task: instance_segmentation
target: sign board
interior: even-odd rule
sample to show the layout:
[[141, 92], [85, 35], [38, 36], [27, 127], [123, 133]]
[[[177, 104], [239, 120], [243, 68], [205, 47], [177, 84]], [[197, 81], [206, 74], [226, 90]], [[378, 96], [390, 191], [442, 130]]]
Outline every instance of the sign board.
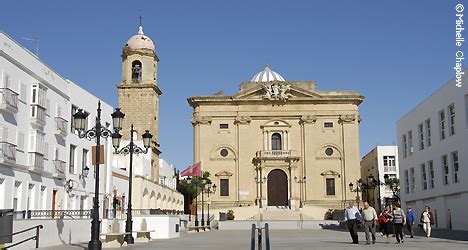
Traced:
[[[100, 145], [100, 149], [99, 164], [104, 164], [104, 145]], [[93, 146], [92, 149], [92, 165], [96, 165], [96, 152], [97, 146]]]

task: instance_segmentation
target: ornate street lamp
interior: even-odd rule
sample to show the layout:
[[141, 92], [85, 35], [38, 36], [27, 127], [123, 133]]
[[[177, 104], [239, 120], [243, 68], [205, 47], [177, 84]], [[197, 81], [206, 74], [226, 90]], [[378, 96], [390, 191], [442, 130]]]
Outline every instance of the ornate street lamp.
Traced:
[[360, 197], [359, 192], [363, 191], [362, 190], [362, 184], [363, 184], [361, 179], [358, 179], [356, 182], [356, 188], [354, 188], [354, 185], [351, 181], [349, 184], [349, 188], [351, 192], [356, 192], [356, 202], [359, 210], [360, 208]]
[[201, 188], [202, 200], [201, 204], [202, 206], [201, 223], [201, 225], [203, 228], [205, 224], [204, 219], [204, 194], [206, 182], [206, 179], [204, 175], [203, 177], [203, 171], [202, 173], [202, 182], [200, 188]]
[[[210, 193], [216, 193], [216, 188], [217, 188], [216, 184], [214, 184], [212, 185], [210, 181], [207, 186], [207, 191], [208, 199], [209, 199], [210, 195]], [[209, 212], [210, 204], [211, 200], [208, 200], [207, 202], [207, 219], [206, 223], [209, 228], [210, 225], [210, 216]]]
[[[142, 137], [143, 138], [144, 150], [135, 144], [134, 145], [133, 135], [135, 131], [133, 123], [131, 124], [130, 137], [130, 143], [124, 147], [118, 150], [120, 142], [122, 135], [117, 131], [112, 134], [112, 140], [113, 146], [115, 150], [115, 154], [121, 154], [125, 155], [130, 154], [129, 179], [129, 184], [128, 205], [127, 209], [126, 230], [126, 234], [124, 238], [127, 244], [134, 244], [134, 239], [132, 233], [132, 184], [133, 156], [134, 154], [138, 155], [141, 153], [146, 154], [149, 150], [152, 136], [149, 132], [149, 130], [146, 130]], [[117, 114], [113, 118], [116, 122], [120, 122], [117, 126], [121, 126], [121, 120], [124, 116], [125, 115], [119, 111], [121, 110], [116, 110]], [[117, 118], [118, 115], [121, 118]]]
[[[99, 234], [100, 234], [99, 205], [99, 165], [101, 161], [100, 156], [100, 141], [101, 137], [105, 139], [109, 137], [113, 133], [108, 129], [101, 125], [101, 103], [102, 102], [98, 101], [97, 115], [96, 117], [95, 126], [91, 129], [85, 131], [86, 125], [86, 121], [88, 114], [79, 109], [77, 113], [73, 114], [75, 128], [78, 132], [79, 138], [85, 138], [89, 140], [96, 139], [96, 143], [95, 174], [95, 196], [93, 202], [92, 218], [91, 227], [91, 239], [88, 244], [88, 248], [91, 250], [100, 250], [102, 247]], [[113, 124], [114, 128], [118, 128], [121, 124], [122, 115], [116, 115], [117, 110], [112, 114], [113, 120]], [[114, 115], [116, 117], [114, 120]]]
[[[197, 232], [199, 231], [198, 226], [199, 225], [198, 220], [198, 188], [198, 182], [197, 184], [194, 180], [193, 185], [195, 188], [195, 225]], [[192, 178], [189, 176], [187, 179], [187, 183], [192, 183]]]
[[300, 208], [304, 207], [303, 206], [303, 186], [306, 182], [306, 177], [305, 175], [302, 179], [298, 179], [296, 175], [294, 178], [295, 182], [300, 184]]

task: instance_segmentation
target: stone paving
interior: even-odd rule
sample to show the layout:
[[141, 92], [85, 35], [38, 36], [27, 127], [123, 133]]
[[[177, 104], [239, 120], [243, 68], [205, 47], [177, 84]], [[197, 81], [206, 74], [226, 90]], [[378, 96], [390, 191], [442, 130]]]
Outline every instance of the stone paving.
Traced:
[[[364, 233], [360, 232], [359, 237], [361, 243], [357, 245], [350, 244], [351, 240], [348, 232], [340, 230], [325, 230], [273, 230], [270, 232], [271, 242], [271, 249], [275, 250], [284, 249], [298, 250], [301, 249], [423, 249], [427, 250], [434, 249], [468, 249], [468, 233], [461, 231], [439, 231], [434, 233], [434, 237], [428, 238], [421, 236], [416, 236], [412, 239], [406, 238], [405, 242], [401, 244], [396, 244], [395, 238], [392, 238], [390, 244], [385, 244], [384, 238], [378, 234], [376, 245], [365, 245], [365, 238]], [[122, 249], [163, 249], [167, 250], [190, 249], [194, 249], [213, 250], [218, 249], [225, 250], [250, 249], [250, 232], [241, 230], [235, 231], [224, 231], [212, 230], [214, 231], [195, 233], [182, 233], [180, 238], [153, 241], [148, 243], [137, 243], [134, 245], [121, 248]], [[43, 249], [86, 249], [86, 244], [81, 245], [52, 247]]]

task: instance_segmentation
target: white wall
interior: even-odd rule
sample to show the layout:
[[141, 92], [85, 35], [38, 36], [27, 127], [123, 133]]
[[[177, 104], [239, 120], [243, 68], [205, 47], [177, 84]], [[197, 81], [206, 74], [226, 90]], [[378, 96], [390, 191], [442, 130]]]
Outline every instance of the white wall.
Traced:
[[[13, 226], [13, 232], [15, 232], [38, 225], [43, 225], [44, 227], [40, 231], [40, 247], [44, 247], [55, 246], [65, 244], [71, 244], [87, 242], [90, 240], [90, 235], [91, 219], [56, 219], [54, 220], [15, 220]], [[13, 237], [13, 242], [17, 242], [33, 236], [35, 235], [35, 229], [26, 233], [20, 234]], [[16, 247], [18, 249], [31, 249], [35, 248], [35, 241], [29, 241]], [[90, 230], [82, 230], [85, 228]], [[8, 243], [5, 245], [9, 245], [12, 243]]]
[[[401, 197], [403, 202], [414, 206], [416, 212], [420, 213], [425, 205], [429, 205], [437, 215], [438, 227], [445, 228], [449, 225], [449, 208], [451, 212], [452, 228], [468, 230], [468, 218], [458, 207], [467, 207], [468, 179], [468, 170], [467, 166], [468, 160], [468, 114], [467, 100], [468, 90], [468, 82], [464, 76], [462, 87], [456, 87], [454, 79], [448, 82], [399, 120], [397, 124], [397, 134], [398, 138], [401, 184]], [[429, 117], [431, 121], [431, 139], [432, 145], [421, 150], [419, 149], [418, 124], [424, 123]], [[422, 183], [421, 164], [425, 162], [427, 170], [427, 162], [432, 160], [434, 165], [434, 188], [423, 189]], [[403, 150], [402, 135], [407, 133], [412, 129], [414, 153], [404, 158]], [[458, 151], [460, 178], [460, 182], [453, 183], [453, 168], [450, 155], [453, 151]], [[416, 191], [406, 192], [405, 174], [410, 168], [414, 168]], [[450, 181], [448, 185], [443, 185], [443, 170], [441, 162], [441, 155], [448, 155]], [[448, 106], [455, 103], [455, 121], [456, 131], [455, 135], [449, 135], [449, 123]], [[446, 139], [441, 140], [439, 134], [440, 129], [439, 118], [439, 113], [441, 109], [445, 110], [446, 120]], [[468, 69], [464, 69], [465, 74], [468, 74]]]
[[[180, 227], [178, 232], [176, 232], [176, 225], [180, 225], [180, 217], [171, 215], [150, 215], [152, 216], [136, 217], [132, 217], [133, 225], [133, 231], [137, 231], [141, 230], [141, 224], [143, 219], [145, 219], [147, 224], [147, 231], [155, 231], [150, 233], [152, 239], [165, 239], [179, 237], [180, 235]], [[109, 231], [110, 227], [114, 220], [103, 220], [102, 225], [102, 232], [105, 233]], [[125, 220], [119, 220], [120, 232], [125, 232]], [[134, 236], [136, 239], [136, 232]]]

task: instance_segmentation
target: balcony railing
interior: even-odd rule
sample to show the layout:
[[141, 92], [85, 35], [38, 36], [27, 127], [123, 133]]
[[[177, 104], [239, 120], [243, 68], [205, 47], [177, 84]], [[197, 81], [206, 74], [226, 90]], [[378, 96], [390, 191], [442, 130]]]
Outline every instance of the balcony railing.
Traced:
[[266, 158], [275, 159], [294, 158], [298, 158], [298, 155], [296, 151], [290, 150], [260, 150], [262, 151], [257, 151], [256, 156], [258, 158]]
[[44, 157], [42, 154], [35, 152], [29, 152], [29, 170], [34, 171], [43, 171], [44, 169]]
[[0, 90], [0, 110], [4, 110], [9, 112], [12, 113], [17, 113], [18, 111], [18, 94], [9, 88], [1, 87]]
[[16, 163], [16, 145], [12, 144], [8, 142], [0, 142], [0, 163], [7, 163], [12, 164]]
[[55, 121], [56, 125], [55, 129], [55, 133], [62, 136], [67, 136], [68, 132], [68, 121], [61, 117], [55, 117]]
[[66, 176], [65, 172], [66, 168], [66, 162], [61, 160], [55, 160], [53, 161], [54, 165], [54, 171], [53, 176], [57, 178], [65, 178]]
[[384, 166], [384, 172], [396, 172], [396, 166]]
[[62, 218], [71, 219], [86, 218], [90, 218], [91, 216], [91, 210], [24, 210], [20, 211], [14, 211], [14, 219], [47, 219]]

